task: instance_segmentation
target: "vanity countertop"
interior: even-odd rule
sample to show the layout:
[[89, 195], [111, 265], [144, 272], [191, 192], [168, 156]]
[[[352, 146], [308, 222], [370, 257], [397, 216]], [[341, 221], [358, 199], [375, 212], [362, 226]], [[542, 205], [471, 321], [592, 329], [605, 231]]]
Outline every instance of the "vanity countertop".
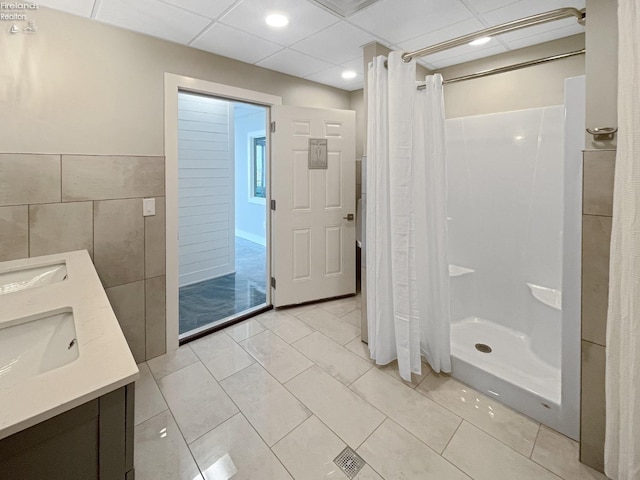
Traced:
[[[47, 285], [0, 295], [0, 336], [3, 328], [16, 324], [16, 320], [39, 316], [46, 312], [72, 309], [75, 325], [78, 357], [66, 365], [4, 385], [0, 383], [0, 439], [4, 438], [133, 382], [139, 377], [139, 371], [89, 255], [86, 250], [77, 251], [5, 262], [0, 262], [0, 274], [19, 268], [28, 268], [65, 261], [68, 277], [63, 281]], [[11, 365], [0, 365], [0, 376], [3, 369], [11, 368]]]

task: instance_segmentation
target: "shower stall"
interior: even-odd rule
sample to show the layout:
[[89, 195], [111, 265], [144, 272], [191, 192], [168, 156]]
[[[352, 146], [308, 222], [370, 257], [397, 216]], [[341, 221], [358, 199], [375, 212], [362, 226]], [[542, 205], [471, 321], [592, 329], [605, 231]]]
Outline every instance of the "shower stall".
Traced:
[[578, 438], [579, 377], [581, 158], [584, 141], [584, 76], [565, 80], [565, 105], [451, 119], [446, 120], [448, 184], [448, 257], [450, 263], [452, 376], [573, 438]]

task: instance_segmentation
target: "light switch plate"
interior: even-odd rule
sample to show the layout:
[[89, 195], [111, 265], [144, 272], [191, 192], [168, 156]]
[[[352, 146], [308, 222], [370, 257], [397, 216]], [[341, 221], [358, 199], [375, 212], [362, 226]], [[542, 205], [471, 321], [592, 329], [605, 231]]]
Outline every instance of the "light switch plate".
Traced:
[[154, 216], [155, 214], [155, 198], [144, 198], [143, 201], [143, 216]]

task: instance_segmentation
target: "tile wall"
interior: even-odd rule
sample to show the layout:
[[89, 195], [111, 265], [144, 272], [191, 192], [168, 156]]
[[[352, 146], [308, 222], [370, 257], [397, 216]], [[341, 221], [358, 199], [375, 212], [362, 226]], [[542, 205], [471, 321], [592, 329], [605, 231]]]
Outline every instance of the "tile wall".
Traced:
[[588, 150], [584, 152], [582, 244], [582, 378], [581, 405], [581, 434], [580, 461], [600, 471], [604, 471], [605, 399], [605, 357], [609, 267], [609, 250], [611, 233], [614, 173], [616, 150]]
[[[0, 154], [0, 261], [85, 249], [89, 252], [136, 361], [141, 362], [165, 353], [165, 228], [164, 157]], [[156, 216], [142, 217], [142, 198], [156, 198]]]

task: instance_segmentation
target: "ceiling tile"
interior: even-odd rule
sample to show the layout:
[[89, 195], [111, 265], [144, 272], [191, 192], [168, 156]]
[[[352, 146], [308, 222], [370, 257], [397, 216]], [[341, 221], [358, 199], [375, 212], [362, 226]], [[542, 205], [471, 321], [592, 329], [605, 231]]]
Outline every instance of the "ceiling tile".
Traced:
[[[585, 7], [585, 0], [538, 0], [534, 1], [528, 0], [520, 0], [520, 1], [484, 14], [481, 17], [491, 26], [493, 26], [534, 15], [565, 7], [572, 7], [580, 9]], [[531, 35], [526, 33], [532, 29], [541, 27], [546, 30], [557, 28], [558, 23], [562, 21], [548, 23], [539, 27], [530, 27], [511, 33], [516, 34]], [[569, 19], [569, 21], [575, 22], [575, 20]]]
[[152, 0], [137, 0], [133, 2], [126, 0], [101, 0], [96, 17], [97, 20], [139, 32], [179, 43], [186, 44], [207, 26], [211, 22], [207, 18], [193, 14], [167, 4]]
[[362, 74], [364, 70], [363, 57], [362, 59], [362, 56], [358, 58], [341, 64], [342, 69], [345, 70], [352, 70], [356, 72], [357, 73]]
[[358, 74], [354, 79], [343, 79], [341, 75], [344, 69], [340, 67], [332, 67], [330, 68], [305, 77], [306, 79], [350, 91], [357, 90], [363, 88], [364, 79], [362, 74]]
[[[479, 50], [467, 50], [464, 54], [456, 55], [444, 56], [440, 59], [436, 60], [432, 60], [429, 62], [439, 69], [449, 66], [467, 62], [478, 59], [507, 52], [507, 49], [500, 45], [494, 45], [494, 46]], [[457, 47], [461, 49], [466, 47]]]
[[510, 5], [511, 4], [516, 3], [520, 0], [464, 0], [469, 6], [478, 12], [483, 13]]
[[558, 31], [551, 39], [560, 38], [563, 36], [573, 35], [585, 32], [585, 28], [579, 24], [573, 19], [569, 18], [542, 25], [535, 26], [528, 28], [500, 35], [498, 38], [509, 45], [518, 40], [524, 40], [529, 39], [529, 43], [524, 44], [529, 45], [545, 42], [547, 40], [535, 40], [535, 37], [546, 34], [551, 32]]
[[[427, 47], [470, 33], [480, 30], [485, 28], [483, 24], [475, 18], [472, 18], [447, 27], [433, 31], [407, 41], [400, 43], [401, 50], [411, 51]], [[428, 62], [428, 57], [426, 57]]]
[[259, 66], [296, 76], [304, 77], [332, 67], [332, 65], [326, 62], [289, 49], [285, 49], [257, 63]]
[[562, 38], [580, 33], [584, 33], [584, 28], [579, 25], [569, 25], [567, 26], [549, 31], [544, 31], [531, 36], [519, 39], [514, 39], [507, 42], [508, 47], [515, 50], [521, 48]]
[[211, 19], [215, 19], [236, 2], [236, 0], [214, 0], [216, 1], [208, 0], [161, 0], [161, 1], [203, 16], [207, 17]]
[[259, 38], [220, 23], [216, 23], [204, 33], [204, 34], [190, 45], [197, 48], [252, 64], [267, 57], [284, 48], [277, 44]]
[[382, 0], [382, 1], [351, 17], [350, 22], [393, 43], [398, 43], [470, 18], [472, 14], [459, 0]]
[[[318, 32], [340, 20], [338, 18], [321, 8], [303, 0], [244, 0], [220, 19], [223, 23], [248, 32], [262, 38], [284, 45], [288, 46]], [[289, 18], [289, 24], [285, 27], [276, 29], [268, 26], [265, 22], [265, 16], [271, 13], [283, 13]]]
[[38, 2], [38, 5], [47, 7], [80, 16], [90, 17], [91, 15], [94, 4], [94, 0], [44, 0]]
[[359, 29], [345, 22], [340, 22], [295, 44], [291, 48], [301, 52], [335, 64], [340, 64], [353, 59], [362, 57], [362, 46], [377, 39], [374, 36]]

